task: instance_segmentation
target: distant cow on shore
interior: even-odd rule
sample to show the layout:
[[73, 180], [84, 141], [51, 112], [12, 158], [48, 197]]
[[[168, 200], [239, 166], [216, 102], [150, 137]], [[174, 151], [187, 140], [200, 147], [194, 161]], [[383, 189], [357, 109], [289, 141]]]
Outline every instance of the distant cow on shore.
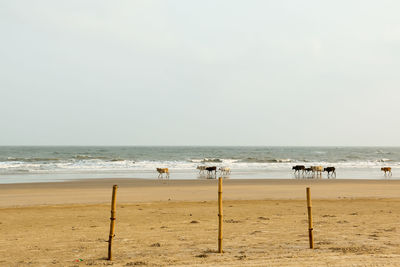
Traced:
[[220, 167], [219, 170], [220, 171], [222, 175], [229, 175], [231, 171], [229, 167]]
[[318, 176], [321, 177], [322, 175], [323, 167], [321, 166], [311, 166], [312, 172], [314, 177], [316, 174], [317, 178]]
[[199, 174], [203, 174], [206, 170], [207, 166], [197, 166], [196, 169], [199, 170]]
[[292, 167], [292, 170], [294, 170], [294, 173], [300, 174], [300, 172], [301, 170], [303, 174], [305, 170], [305, 166], [303, 165], [296, 165]]
[[392, 176], [392, 174], [391, 167], [383, 167], [382, 166], [381, 171], [383, 171], [385, 176], [390, 175], [388, 176]]
[[157, 172], [159, 173], [158, 178], [163, 178], [164, 173], [165, 175], [165, 176], [168, 180], [170, 176], [169, 169], [167, 168], [156, 168]]
[[303, 172], [306, 174], [304, 175], [308, 177], [311, 173], [312, 175], [312, 168], [310, 167], [306, 167], [308, 168], [305, 168]]
[[333, 177], [333, 174], [336, 178], [336, 174], [335, 167], [327, 167], [322, 171], [327, 172], [327, 177], [330, 178], [328, 177]]
[[214, 176], [216, 179], [217, 167], [215, 166], [211, 166], [213, 167], [206, 167], [206, 171], [207, 171], [209, 177], [212, 177], [213, 175], [212, 173], [214, 172]]

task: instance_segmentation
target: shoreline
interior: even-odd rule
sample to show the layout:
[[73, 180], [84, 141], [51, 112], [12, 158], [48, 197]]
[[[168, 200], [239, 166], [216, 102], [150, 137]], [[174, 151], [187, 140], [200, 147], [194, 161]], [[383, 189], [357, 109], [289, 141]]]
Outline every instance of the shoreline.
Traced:
[[[87, 179], [59, 182], [0, 184], [0, 207], [34, 206], [39, 205], [97, 204], [110, 203], [111, 189], [114, 184], [119, 185], [117, 203], [134, 203], [172, 201], [215, 201], [217, 196], [217, 180], [156, 180], [133, 178], [106, 178], [102, 179]], [[364, 199], [397, 198], [400, 190], [400, 180], [342, 179], [324, 179], [320, 180], [310, 179], [225, 179], [223, 200], [300, 200], [305, 198], [305, 187], [311, 187], [313, 199]]]

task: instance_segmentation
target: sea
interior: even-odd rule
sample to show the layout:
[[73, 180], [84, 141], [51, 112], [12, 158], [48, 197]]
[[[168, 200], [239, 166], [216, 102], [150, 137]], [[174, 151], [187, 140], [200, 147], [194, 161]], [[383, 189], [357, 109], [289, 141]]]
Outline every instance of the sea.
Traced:
[[[336, 179], [400, 179], [400, 147], [288, 147], [250, 146], [0, 146], [0, 184], [14, 183], [53, 182], [81, 179], [104, 178], [132, 178], [157, 179], [158, 175], [155, 168], [170, 168], [170, 179], [207, 179], [206, 175], [200, 175], [196, 167], [200, 165], [207, 166], [228, 167], [232, 170], [229, 179], [307, 179], [311, 178], [292, 174], [292, 166], [297, 165], [313, 166], [311, 165], [334, 166], [337, 172]], [[392, 176], [383, 176], [380, 167], [392, 167]], [[321, 179], [328, 179], [325, 172]]]

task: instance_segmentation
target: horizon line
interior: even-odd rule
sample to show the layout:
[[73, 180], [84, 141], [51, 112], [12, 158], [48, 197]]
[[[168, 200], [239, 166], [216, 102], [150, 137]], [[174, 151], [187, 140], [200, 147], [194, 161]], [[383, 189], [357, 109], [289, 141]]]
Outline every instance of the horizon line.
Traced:
[[90, 145], [4, 145], [0, 144], [0, 147], [400, 147], [400, 145], [146, 145]]

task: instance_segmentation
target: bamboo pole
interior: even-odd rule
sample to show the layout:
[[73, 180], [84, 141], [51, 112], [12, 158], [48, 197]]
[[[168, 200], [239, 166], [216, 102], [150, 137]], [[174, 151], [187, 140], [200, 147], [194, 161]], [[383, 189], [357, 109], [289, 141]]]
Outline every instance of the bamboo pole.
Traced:
[[118, 186], [114, 184], [112, 194], [111, 208], [110, 227], [109, 237], [108, 244], [108, 260], [112, 261], [112, 247], [114, 235], [115, 226], [116, 214], [116, 194]]
[[218, 200], [219, 214], [218, 212], [219, 219], [219, 223], [218, 242], [218, 253], [223, 253], [222, 245], [223, 235], [223, 218], [222, 199], [222, 179], [223, 178], [219, 177], [218, 190]]
[[311, 249], [315, 248], [314, 247], [313, 227], [312, 214], [312, 210], [311, 197], [310, 188], [308, 187], [306, 188], [307, 202], [308, 218], [308, 222], [309, 240], [309, 244]]

